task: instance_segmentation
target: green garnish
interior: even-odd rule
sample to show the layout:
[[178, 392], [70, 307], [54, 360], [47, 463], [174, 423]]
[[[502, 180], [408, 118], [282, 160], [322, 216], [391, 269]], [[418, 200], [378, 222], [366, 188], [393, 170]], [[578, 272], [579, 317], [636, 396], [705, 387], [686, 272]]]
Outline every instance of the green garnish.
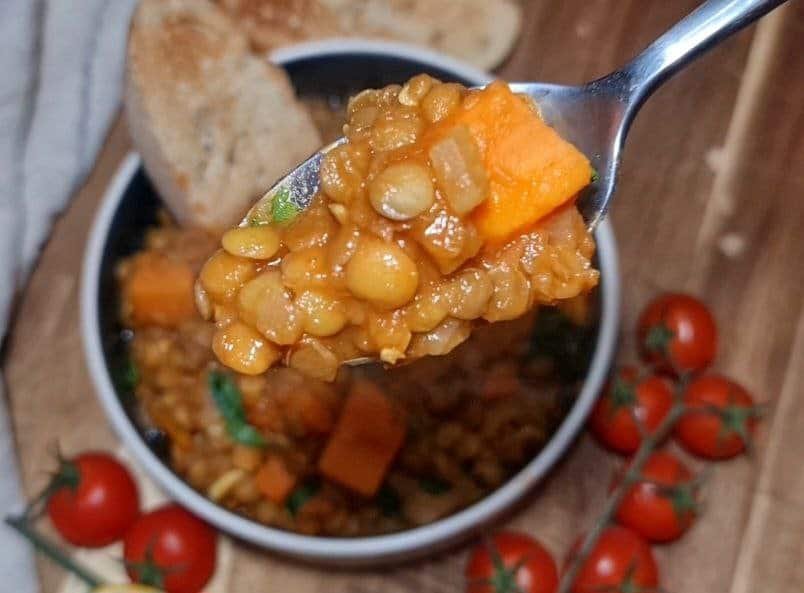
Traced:
[[284, 187], [277, 191], [272, 200], [272, 222], [275, 224], [284, 224], [291, 221], [298, 215], [301, 209], [292, 201], [290, 191]]
[[242, 401], [242, 396], [236, 384], [228, 374], [218, 371], [211, 371], [208, 376], [208, 386], [214, 402], [224, 420], [228, 434], [235, 441], [246, 446], [257, 447], [264, 447], [266, 443], [265, 439], [254, 426], [248, 423]]
[[590, 179], [590, 183], [594, 183], [598, 181], [600, 177], [598, 171], [594, 168], [592, 168], [591, 178]]
[[560, 377], [566, 381], [573, 381], [582, 378], [589, 367], [595, 343], [596, 331], [595, 325], [581, 326], [574, 323], [558, 309], [551, 307], [543, 307], [539, 312], [532, 330], [529, 355], [533, 357], [545, 357], [552, 361]]
[[310, 482], [306, 482], [295, 489], [286, 500], [285, 505], [291, 515], [295, 516], [302, 507], [321, 490], [320, 483], [314, 481]]
[[419, 487], [424, 491], [430, 494], [435, 495], [443, 494], [451, 489], [450, 484], [440, 479], [433, 477], [424, 477], [419, 479]]
[[140, 374], [138, 369], [134, 363], [130, 358], [126, 358], [124, 362], [113, 371], [113, 382], [117, 390], [122, 393], [132, 393], [139, 382], [140, 378]]
[[293, 201], [290, 190], [285, 187], [281, 187], [274, 195], [269, 202], [260, 204], [257, 208], [250, 213], [248, 220], [249, 226], [255, 227], [270, 224], [283, 225], [291, 221], [301, 212], [301, 208]]
[[383, 515], [387, 517], [397, 515], [401, 508], [401, 500], [398, 494], [393, 488], [386, 484], [384, 484], [376, 494], [376, 503]]

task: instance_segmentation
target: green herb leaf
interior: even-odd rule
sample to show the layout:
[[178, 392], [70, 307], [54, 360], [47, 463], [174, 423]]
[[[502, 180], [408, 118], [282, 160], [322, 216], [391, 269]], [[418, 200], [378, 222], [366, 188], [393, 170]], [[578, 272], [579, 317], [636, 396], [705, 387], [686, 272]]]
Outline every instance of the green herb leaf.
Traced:
[[443, 494], [450, 490], [451, 488], [450, 484], [440, 479], [433, 477], [424, 477], [419, 479], [419, 487], [424, 491], [430, 494], [437, 495]]
[[263, 436], [251, 425], [247, 421], [245, 411], [242, 402], [242, 396], [235, 382], [228, 374], [218, 371], [211, 371], [208, 376], [208, 386], [214, 402], [224, 420], [229, 435], [235, 442], [254, 447], [264, 447], [266, 442]]
[[540, 310], [533, 328], [531, 338], [530, 356], [537, 357], [545, 357], [552, 360], [559, 375], [564, 381], [572, 381], [582, 378], [588, 369], [595, 343], [595, 334], [596, 330], [594, 326], [579, 326], [574, 323], [558, 309], [550, 307], [545, 307]]
[[252, 447], [263, 447], [266, 445], [266, 441], [262, 434], [254, 427], [249, 424], [238, 424], [236, 425], [227, 425], [227, 428], [230, 435], [235, 441], [241, 444]]
[[591, 178], [590, 179], [590, 183], [594, 183], [598, 181], [600, 177], [598, 171], [594, 168], [592, 168]]
[[284, 224], [289, 222], [295, 218], [301, 210], [292, 200], [290, 192], [287, 188], [283, 187], [277, 191], [272, 200], [272, 220], [274, 224]]
[[139, 382], [140, 378], [140, 374], [138, 369], [134, 363], [130, 358], [126, 358], [124, 362], [112, 373], [114, 385], [119, 392], [124, 393], [132, 393]]
[[311, 481], [303, 484], [296, 488], [286, 500], [285, 505], [289, 512], [295, 517], [299, 510], [312, 498], [320, 491], [321, 487], [317, 481]]
[[401, 500], [399, 495], [393, 488], [386, 484], [384, 484], [377, 493], [375, 499], [378, 507], [384, 516], [388, 517], [397, 515], [400, 511], [401, 507]]

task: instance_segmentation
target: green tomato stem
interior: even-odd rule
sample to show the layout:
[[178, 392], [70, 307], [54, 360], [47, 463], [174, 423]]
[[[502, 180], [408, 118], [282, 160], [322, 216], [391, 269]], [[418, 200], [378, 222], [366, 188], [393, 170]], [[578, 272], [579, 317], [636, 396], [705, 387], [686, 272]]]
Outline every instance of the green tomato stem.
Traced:
[[99, 577], [72, 559], [54, 542], [36, 531], [25, 516], [6, 516], [5, 523], [14, 529], [29, 541], [35, 548], [61, 567], [70, 572], [92, 588], [99, 587], [103, 582]]
[[667, 415], [657, 429], [644, 437], [623, 478], [606, 501], [604, 508], [591, 530], [587, 534], [578, 553], [572, 561], [561, 579], [557, 593], [569, 593], [582, 567], [603, 533], [614, 517], [625, 495], [633, 484], [640, 480], [643, 468], [650, 456], [659, 446], [668, 435], [680, 418], [686, 408], [680, 395], [683, 391], [683, 386], [686, 382], [682, 380], [680, 384], [679, 393]]

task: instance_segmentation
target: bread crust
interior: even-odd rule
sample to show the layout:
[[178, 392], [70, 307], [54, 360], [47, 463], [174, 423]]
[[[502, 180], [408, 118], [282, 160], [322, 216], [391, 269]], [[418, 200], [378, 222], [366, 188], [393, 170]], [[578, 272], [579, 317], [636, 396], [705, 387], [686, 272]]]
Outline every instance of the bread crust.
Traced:
[[275, 181], [321, 146], [321, 139], [306, 109], [297, 101], [285, 71], [250, 53], [248, 38], [221, 9], [208, 0], [143, 0], [133, 18], [129, 39], [125, 86], [125, 107], [132, 140], [142, 156], [146, 170], [180, 224], [218, 231], [237, 223], [250, 205]]
[[375, 39], [388, 39], [427, 46], [466, 61], [482, 69], [491, 69], [499, 65], [510, 52], [519, 34], [522, 19], [520, 3], [516, 0], [217, 0], [248, 34], [255, 49], [263, 52], [300, 41], [339, 37], [361, 37]]

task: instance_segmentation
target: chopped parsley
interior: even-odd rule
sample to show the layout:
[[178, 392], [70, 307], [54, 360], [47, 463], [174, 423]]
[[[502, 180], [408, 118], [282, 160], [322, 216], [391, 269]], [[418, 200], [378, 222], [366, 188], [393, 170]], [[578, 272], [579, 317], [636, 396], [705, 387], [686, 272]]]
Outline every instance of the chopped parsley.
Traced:
[[133, 392], [140, 380], [140, 374], [138, 368], [130, 358], [126, 358], [124, 362], [120, 366], [116, 368], [112, 374], [113, 378], [113, 382], [118, 392], [125, 394], [129, 394]]
[[383, 515], [387, 517], [396, 515], [400, 512], [401, 506], [401, 500], [399, 495], [391, 486], [384, 484], [377, 493], [375, 500], [378, 507]]
[[301, 210], [298, 205], [292, 201], [291, 194], [287, 188], [283, 187], [277, 191], [272, 200], [272, 206], [271, 210], [272, 218], [272, 222], [279, 225], [286, 224], [295, 218]]
[[282, 187], [276, 191], [270, 200], [260, 204], [249, 215], [248, 222], [249, 226], [256, 227], [270, 224], [283, 225], [292, 221], [302, 210], [292, 199], [291, 191], [286, 187]]
[[579, 326], [574, 323], [558, 309], [551, 307], [546, 307], [540, 310], [532, 331], [530, 349], [530, 356], [537, 357], [545, 357], [552, 360], [559, 375], [564, 381], [571, 381], [581, 379], [588, 369], [594, 348], [596, 330], [594, 326]]
[[246, 446], [257, 447], [264, 447], [266, 443], [265, 439], [254, 426], [248, 423], [242, 401], [242, 396], [235, 382], [228, 374], [218, 371], [210, 371], [208, 378], [208, 386], [214, 402], [224, 420], [228, 434], [235, 441]]
[[296, 488], [290, 495], [284, 504], [292, 516], [296, 516], [300, 509], [312, 498], [320, 491], [321, 487], [320, 483], [316, 481], [311, 481], [303, 484]]

